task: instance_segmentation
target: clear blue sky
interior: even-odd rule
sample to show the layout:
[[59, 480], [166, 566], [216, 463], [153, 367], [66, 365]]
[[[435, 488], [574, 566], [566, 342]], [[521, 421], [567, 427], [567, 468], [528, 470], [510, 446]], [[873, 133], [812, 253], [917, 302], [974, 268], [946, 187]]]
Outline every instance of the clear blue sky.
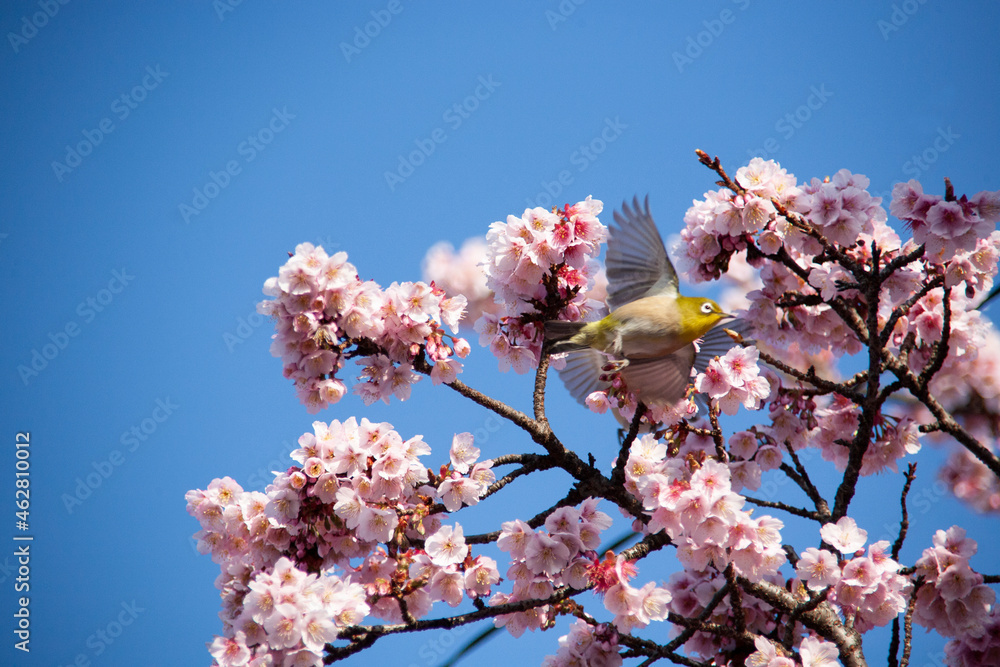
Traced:
[[[5, 471], [0, 471], [5, 540], [13, 534], [14, 433], [31, 431], [31, 655], [12, 651], [13, 541], [0, 550], [0, 663], [22, 665], [202, 665], [211, 662], [203, 644], [220, 630], [215, 563], [195, 553], [190, 536], [199, 526], [184, 512], [184, 492], [227, 474], [248, 488], [263, 489], [266, 471], [288, 466], [286, 450], [312, 422], [269, 352], [270, 325], [251, 318], [262, 284], [302, 240], [348, 252], [362, 275], [383, 283], [418, 279], [424, 249], [442, 238], [457, 244], [560, 187], [559, 203], [595, 196], [611, 206], [646, 191], [664, 235], [678, 231], [685, 208], [712, 185], [712, 175], [694, 160], [696, 147], [720, 156], [733, 171], [755, 154], [774, 158], [802, 179], [847, 169], [870, 176], [875, 193], [914, 176], [939, 193], [946, 175], [961, 193], [1000, 188], [996, 38], [1000, 5], [977, 2], [811, 2], [808, 9], [754, 1], [639, 3], [558, 2], [420, 3], [401, 0], [360, 3], [98, 3], [6, 2], [0, 12], [4, 169], [0, 189], [0, 295], [6, 307], [0, 334]], [[405, 437], [419, 433], [443, 456], [454, 432], [494, 428], [482, 446], [484, 457], [532, 449], [510, 424], [495, 429], [485, 412], [424, 380], [405, 404], [366, 407], [352, 396], [318, 416], [326, 420], [354, 415], [392, 422]], [[903, 554], [911, 563], [936, 529], [961, 521], [981, 542], [973, 566], [990, 571], [1000, 559], [995, 526], [934, 492], [932, 472], [943, 455], [925, 447], [914, 492], [928, 499]], [[555, 426], [573, 448], [611, 458], [613, 420], [586, 414], [557, 386], [549, 399]], [[516, 498], [484, 504], [466, 518], [469, 532], [493, 527], [513, 511], [525, 518], [544, 506], [567, 478], [554, 473], [518, 487]], [[445, 657], [444, 646], [474, 634], [388, 638], [350, 664], [390, 661], [424, 667]], [[530, 378], [497, 374], [495, 359], [475, 346], [462, 379], [521, 407], [529, 404]], [[875, 536], [896, 522], [899, 478], [865, 480], [855, 514]], [[513, 641], [501, 636], [473, 658], [480, 664], [536, 663], [555, 649], [560, 630]], [[930, 664], [939, 645], [919, 632], [914, 665]], [[668, 557], [644, 566], [640, 577], [664, 579], [677, 565]], [[103, 472], [99, 486], [77, 500], [78, 484]], [[47, 350], [36, 376], [18, 372]], [[399, 161], [423, 145], [412, 173]], [[873, 665], [884, 661], [884, 650], [871, 648]]]

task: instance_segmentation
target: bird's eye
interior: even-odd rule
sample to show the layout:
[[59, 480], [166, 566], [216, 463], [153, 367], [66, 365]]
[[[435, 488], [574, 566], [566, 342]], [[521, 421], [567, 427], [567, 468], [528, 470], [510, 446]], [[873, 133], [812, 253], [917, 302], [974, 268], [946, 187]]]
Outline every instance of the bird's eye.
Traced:
[[701, 307], [701, 311], [705, 314], [711, 314], [713, 311], [712, 305], [710, 303], [706, 302], [704, 303], [703, 303]]

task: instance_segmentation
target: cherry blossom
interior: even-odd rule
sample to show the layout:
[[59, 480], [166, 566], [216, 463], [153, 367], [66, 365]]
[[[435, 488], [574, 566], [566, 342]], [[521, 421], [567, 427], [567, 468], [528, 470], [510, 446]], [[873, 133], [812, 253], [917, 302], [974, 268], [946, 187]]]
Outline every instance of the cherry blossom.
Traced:
[[[997, 425], [1000, 421], [1000, 336], [981, 308], [994, 284], [1000, 252], [1000, 190], [958, 195], [949, 180], [940, 195], [914, 180], [895, 186], [888, 212], [902, 223], [894, 228], [866, 176], [846, 170], [801, 182], [774, 161], [755, 158], [730, 177], [717, 161], [698, 154], [721, 184], [691, 204], [675, 248], [679, 272], [692, 281], [728, 280], [727, 309], [737, 310], [743, 339], [716, 357], [697, 360], [687, 397], [637, 415], [639, 403], [614, 366], [593, 363], [600, 385], [585, 398], [592, 412], [613, 414], [624, 429], [617, 444], [586, 456], [589, 444], [563, 441], [546, 414], [541, 322], [591, 320], [603, 311], [601, 202], [592, 198], [551, 210], [533, 208], [490, 225], [484, 239], [430, 249], [421, 282], [363, 281], [345, 254], [302, 243], [266, 285], [260, 309], [276, 322], [272, 350], [308, 411], [315, 413], [354, 393], [367, 405], [408, 399], [421, 376], [431, 376], [429, 391], [455, 391], [524, 431], [533, 450], [508, 442], [477, 443], [472, 433], [449, 433], [450, 443], [427, 442], [361, 416], [314, 422], [263, 491], [246, 490], [228, 476], [186, 494], [187, 510], [200, 525], [195, 544], [220, 567], [221, 631], [207, 646], [216, 665], [319, 665], [363, 649], [384, 635], [486, 620], [513, 636], [570, 625], [545, 665], [623, 664], [623, 656], [776, 667], [866, 664], [859, 648], [873, 630], [896, 623], [911, 642], [907, 619], [946, 638], [949, 665], [981, 665], [1000, 661], [995, 577], [976, 571], [978, 543], [959, 526], [937, 531], [916, 561], [906, 561], [902, 530], [923, 517], [911, 510], [896, 542], [868, 540], [872, 520], [853, 499], [859, 480], [905, 471], [906, 485], [892, 505], [913, 509], [907, 494], [926, 446], [949, 448], [939, 479], [974, 511], [1000, 513]], [[500, 369], [536, 373], [532, 410], [510, 407], [457, 380], [472, 349], [457, 328], [473, 319], [481, 343], [497, 357]], [[568, 475], [568, 490], [532, 512], [473, 533], [466, 508], [496, 501], [523, 477], [554, 469]], [[603, 546], [616, 520], [598, 508], [613, 505], [636, 535], [632, 547]], [[841, 477], [833, 492], [810, 476], [822, 468]], [[813, 536], [798, 546], [782, 512]], [[481, 460], [481, 448], [496, 446], [497, 458]], [[756, 413], [734, 423], [740, 405]]]
[[499, 360], [502, 372], [511, 369], [520, 374], [530, 371], [539, 363], [542, 340], [540, 322], [549, 319], [581, 320], [601, 306], [587, 296], [594, 286], [599, 267], [595, 259], [608, 230], [597, 218], [603, 208], [602, 202], [589, 198], [560, 210], [526, 209], [520, 217], [509, 215], [506, 222], [493, 222], [487, 235], [488, 248], [484, 264], [488, 288], [494, 292], [498, 308], [496, 314], [486, 312], [476, 321], [475, 329], [480, 335], [480, 344], [488, 347]]
[[831, 545], [843, 554], [851, 554], [861, 549], [867, 540], [867, 532], [859, 528], [853, 518], [845, 516], [835, 523], [825, 524], [820, 530], [820, 534], [824, 541]]
[[[361, 367], [354, 390], [368, 404], [380, 400], [389, 403], [391, 396], [405, 401], [418, 378], [412, 363], [424, 352], [430, 359], [434, 384], [453, 382], [463, 365], [451, 357], [462, 340], [445, 333], [444, 326], [455, 333], [467, 300], [461, 295], [446, 298], [442, 289], [422, 282], [394, 283], [384, 290], [372, 281], [362, 282], [343, 251], [330, 256], [321, 248], [305, 242], [279, 271], [278, 277], [266, 280], [263, 293], [275, 299], [259, 303], [258, 311], [275, 319], [276, 327], [271, 353], [282, 358], [285, 376], [294, 381], [299, 398], [312, 414], [342, 399], [348, 388], [338, 375], [347, 359], [358, 356], [355, 363]], [[450, 347], [444, 338], [453, 340]]]

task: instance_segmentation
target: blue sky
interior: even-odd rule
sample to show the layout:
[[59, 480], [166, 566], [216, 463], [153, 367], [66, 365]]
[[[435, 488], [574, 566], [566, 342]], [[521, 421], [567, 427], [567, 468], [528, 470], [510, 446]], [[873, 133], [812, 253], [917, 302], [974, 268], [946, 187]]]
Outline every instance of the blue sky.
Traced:
[[[456, 244], [528, 204], [575, 202], [591, 194], [610, 207], [647, 191], [663, 234], [679, 231], [684, 211], [714, 180], [693, 156], [697, 147], [719, 156], [732, 172], [755, 154], [776, 159], [802, 180], [846, 169], [870, 176], [874, 193], [887, 193], [895, 181], [917, 178], [939, 193], [946, 175], [966, 194], [998, 187], [1000, 61], [994, 52], [1000, 7], [992, 3], [919, 1], [810, 4], [809, 10], [751, 0], [669, 3], [525, 2], [428, 4], [399, 0], [364, 3], [95, 3], [7, 2], [0, 11], [4, 172], [0, 187], [0, 294], [8, 308], [0, 332], [0, 369], [3, 373], [4, 508], [13, 508], [14, 433], [31, 432], [31, 656], [12, 649], [13, 542], [0, 551], [4, 665], [197, 665], [211, 662], [203, 644], [220, 630], [215, 563], [194, 551], [190, 536], [199, 526], [184, 512], [184, 492], [227, 474], [248, 488], [263, 489], [267, 471], [288, 466], [287, 450], [312, 421], [268, 351], [271, 326], [253, 316], [262, 284], [303, 240], [348, 253], [362, 275], [383, 283], [418, 279], [424, 250], [442, 238]], [[497, 426], [484, 411], [425, 381], [407, 403], [366, 407], [352, 396], [318, 416], [326, 420], [354, 415], [391, 423], [406, 437], [419, 433], [443, 456], [454, 432], [481, 431], [483, 456], [530, 450], [532, 444], [510, 425]], [[932, 473], [944, 455], [927, 446], [913, 491], [926, 500], [903, 555], [911, 563], [936, 529], [961, 521], [981, 543], [972, 564], [990, 572], [1000, 560], [995, 527], [938, 492]], [[553, 423], [570, 447], [612, 457], [614, 420], [585, 413], [556, 386], [549, 394]], [[350, 664], [395, 660], [421, 667], [439, 663], [469, 632], [388, 638]], [[521, 486], [515, 497], [468, 513], [467, 532], [493, 528], [513, 511], [526, 518], [545, 506], [566, 478], [554, 473]], [[530, 378], [497, 374], [495, 359], [475, 344], [462, 379], [523, 409], [530, 401]], [[880, 537], [896, 520], [899, 478], [865, 480], [856, 500], [862, 525]], [[495, 640], [472, 658], [479, 664], [509, 664], [512, 655], [534, 664], [555, 650], [559, 631]], [[932, 664], [941, 644], [919, 632], [914, 664]], [[668, 556], [644, 566], [640, 576], [664, 579], [677, 565]], [[884, 660], [884, 636], [868, 652], [874, 665]]]

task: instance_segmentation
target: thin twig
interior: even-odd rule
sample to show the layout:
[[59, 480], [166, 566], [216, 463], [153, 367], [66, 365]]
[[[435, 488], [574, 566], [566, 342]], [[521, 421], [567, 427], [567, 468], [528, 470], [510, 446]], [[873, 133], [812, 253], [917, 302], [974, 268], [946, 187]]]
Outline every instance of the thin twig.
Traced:
[[900, 530], [898, 536], [893, 545], [891, 554], [893, 559], [898, 561], [898, 557], [907, 533], [909, 525], [906, 499], [912, 483], [915, 477], [915, 473], [917, 464], [911, 461], [905, 474], [905, 481], [901, 496], [901, 515]]
[[813, 520], [822, 523], [826, 522], [822, 516], [817, 512], [800, 508], [776, 501], [769, 501], [755, 498], [744, 494], [744, 498], [749, 502], [758, 506], [781, 510], [800, 517]]
[[616, 462], [610, 478], [613, 485], [618, 486], [624, 486], [625, 478], [625, 469], [629, 456], [630, 449], [637, 436], [641, 423], [642, 416], [646, 411], [645, 405], [640, 401], [637, 405], [635, 413], [628, 432], [621, 444]]

